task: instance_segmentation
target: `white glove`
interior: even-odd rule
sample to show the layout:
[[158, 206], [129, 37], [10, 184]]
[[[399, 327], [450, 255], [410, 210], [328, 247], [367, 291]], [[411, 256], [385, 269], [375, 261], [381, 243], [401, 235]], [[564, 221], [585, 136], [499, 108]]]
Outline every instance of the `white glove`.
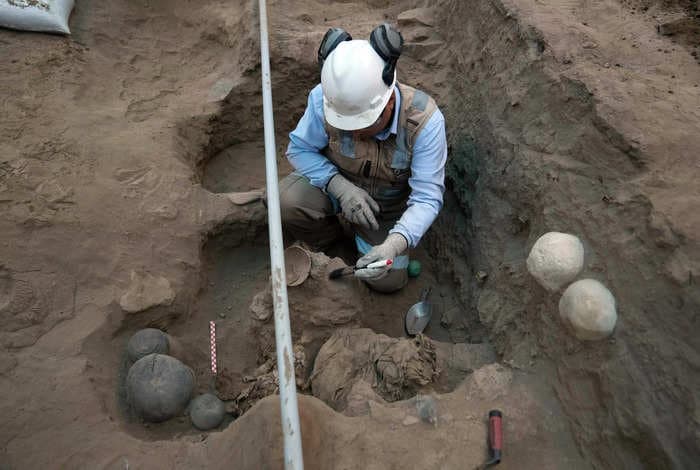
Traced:
[[356, 266], [355, 277], [365, 280], [378, 280], [386, 276], [391, 268], [391, 266], [383, 266], [372, 268], [367, 268], [366, 266], [376, 261], [387, 259], [393, 259], [406, 250], [408, 246], [408, 241], [400, 234], [391, 232], [382, 244], [375, 246], [365, 255], [357, 261]]
[[374, 199], [364, 190], [351, 183], [339, 173], [332, 177], [327, 186], [327, 192], [337, 198], [340, 204], [343, 216], [353, 224], [359, 225], [367, 229], [378, 230], [379, 226], [373, 213], [379, 212], [380, 208]]

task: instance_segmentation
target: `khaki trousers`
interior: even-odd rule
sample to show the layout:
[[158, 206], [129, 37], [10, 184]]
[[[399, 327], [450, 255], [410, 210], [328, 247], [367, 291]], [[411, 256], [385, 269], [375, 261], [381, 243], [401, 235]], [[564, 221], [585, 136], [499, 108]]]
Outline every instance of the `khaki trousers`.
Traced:
[[[339, 209], [332, 199], [320, 189], [310, 184], [307, 178], [297, 173], [292, 173], [281, 180], [279, 186], [282, 223], [285, 229], [294, 239], [303, 241], [315, 249], [323, 250], [344, 234], [339, 218]], [[391, 269], [388, 275], [378, 281], [368, 281], [367, 284], [374, 290], [387, 293], [396, 291], [404, 287], [408, 280], [407, 269]], [[382, 221], [380, 225], [380, 230], [372, 234], [371, 240], [365, 240], [375, 246], [384, 240], [395, 221]], [[408, 256], [408, 250], [401, 255]]]

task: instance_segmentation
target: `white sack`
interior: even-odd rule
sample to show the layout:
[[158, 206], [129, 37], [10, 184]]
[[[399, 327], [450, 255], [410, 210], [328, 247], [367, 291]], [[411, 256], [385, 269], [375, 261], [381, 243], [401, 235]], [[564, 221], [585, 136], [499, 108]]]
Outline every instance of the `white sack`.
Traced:
[[0, 26], [14, 29], [43, 32], [52, 32], [70, 34], [68, 20], [74, 5], [74, 0], [0, 0]]

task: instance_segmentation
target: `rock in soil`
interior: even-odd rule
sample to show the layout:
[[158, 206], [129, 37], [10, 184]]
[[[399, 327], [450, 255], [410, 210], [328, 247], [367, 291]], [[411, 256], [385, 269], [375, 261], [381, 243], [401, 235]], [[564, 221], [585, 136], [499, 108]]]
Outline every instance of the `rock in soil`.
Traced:
[[128, 289], [121, 297], [119, 303], [123, 310], [128, 313], [137, 313], [159, 305], [169, 305], [173, 300], [175, 295], [168, 280], [161, 276], [154, 276], [148, 272], [131, 271], [131, 282]]

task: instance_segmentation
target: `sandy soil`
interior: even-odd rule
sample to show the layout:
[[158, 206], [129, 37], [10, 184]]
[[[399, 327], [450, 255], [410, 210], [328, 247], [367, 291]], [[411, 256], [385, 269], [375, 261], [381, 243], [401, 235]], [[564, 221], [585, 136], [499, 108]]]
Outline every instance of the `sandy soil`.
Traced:
[[[653, 1], [645, 11], [616, 3], [508, 2], [500, 6], [481, 4], [477, 10], [455, 7], [448, 31], [455, 31], [461, 15], [474, 14], [482, 20], [449, 39], [466, 46], [450, 57], [455, 68], [463, 73], [464, 81], [454, 90], [451, 111], [460, 116], [459, 129], [452, 129], [458, 157], [452, 160], [456, 193], [471, 215], [468, 252], [474, 264], [455, 270], [468, 273], [476, 267], [490, 273], [484, 286], [470, 285], [472, 304], [491, 328], [492, 339], [504, 357], [523, 365], [543, 353], [557, 362], [561, 381], [557, 388], [586, 459], [604, 468], [689, 468], [698, 454], [697, 379], [698, 348], [696, 315], [700, 300], [696, 280], [700, 257], [698, 205], [698, 123], [700, 104], [700, 71], [696, 59], [698, 48], [657, 32], [669, 5]], [[537, 237], [550, 230], [575, 233], [583, 239], [587, 254], [583, 276], [601, 280], [614, 291], [620, 315], [616, 334], [608, 344], [582, 344], [572, 341], [556, 319], [558, 296], [547, 296], [529, 277], [522, 261]]]
[[[691, 468], [699, 453], [697, 314], [700, 310], [699, 167], [700, 77], [696, 29], [697, 5], [691, 2], [463, 1], [456, 0], [331, 2], [278, 0], [269, 2], [274, 96], [280, 175], [290, 170], [282, 156], [287, 134], [303, 111], [308, 90], [318, 81], [316, 47], [328, 26], [343, 26], [361, 38], [383, 19], [399, 23], [408, 43], [399, 67], [402, 80], [430, 91], [446, 114], [451, 149], [449, 190], [444, 211], [417, 254], [426, 272], [398, 296], [379, 296], [352, 282], [328, 283], [323, 274], [329, 260], [318, 254], [311, 279], [290, 292], [306, 468], [473, 468], [486, 458], [486, 414], [491, 407], [504, 410], [506, 443], [504, 468]], [[257, 20], [253, 1], [130, 0], [121, 2], [77, 2], [69, 38], [0, 30], [0, 416], [0, 468], [231, 468], [281, 468], [282, 450], [272, 359], [271, 323], [251, 318], [250, 303], [264, 297], [267, 284], [266, 210], [261, 202], [234, 206], [223, 193], [256, 189], [264, 184]], [[208, 389], [206, 326], [210, 319], [219, 323], [221, 374], [215, 386], [231, 412], [221, 428], [208, 434], [194, 431], [185, 415], [159, 425], [145, 425], [130, 415], [123, 400], [124, 344], [135, 330], [149, 325], [166, 330], [178, 345], [173, 352], [196, 371], [199, 391]], [[353, 352], [352, 389], [337, 402], [313, 380], [316, 354], [339, 328], [371, 328], [366, 344], [403, 338], [401, 315], [428, 283], [438, 287], [438, 311], [427, 332], [440, 372], [430, 383], [405, 388], [392, 399], [381, 383], [364, 380], [374, 370], [362, 350]], [[557, 296], [546, 294], [527, 274], [523, 263], [535, 238], [549, 230], [569, 231], [582, 237], [587, 252], [585, 275], [605, 282], [617, 297], [620, 321], [610, 341], [586, 344], [573, 340], [556, 319]], [[420, 420], [415, 403], [429, 396], [436, 402], [436, 425]], [[123, 297], [146, 286], [146, 295], [135, 296], [138, 313], [127, 313]], [[239, 398], [262, 380], [271, 388]], [[340, 373], [347, 367], [331, 361], [331, 373]]]

